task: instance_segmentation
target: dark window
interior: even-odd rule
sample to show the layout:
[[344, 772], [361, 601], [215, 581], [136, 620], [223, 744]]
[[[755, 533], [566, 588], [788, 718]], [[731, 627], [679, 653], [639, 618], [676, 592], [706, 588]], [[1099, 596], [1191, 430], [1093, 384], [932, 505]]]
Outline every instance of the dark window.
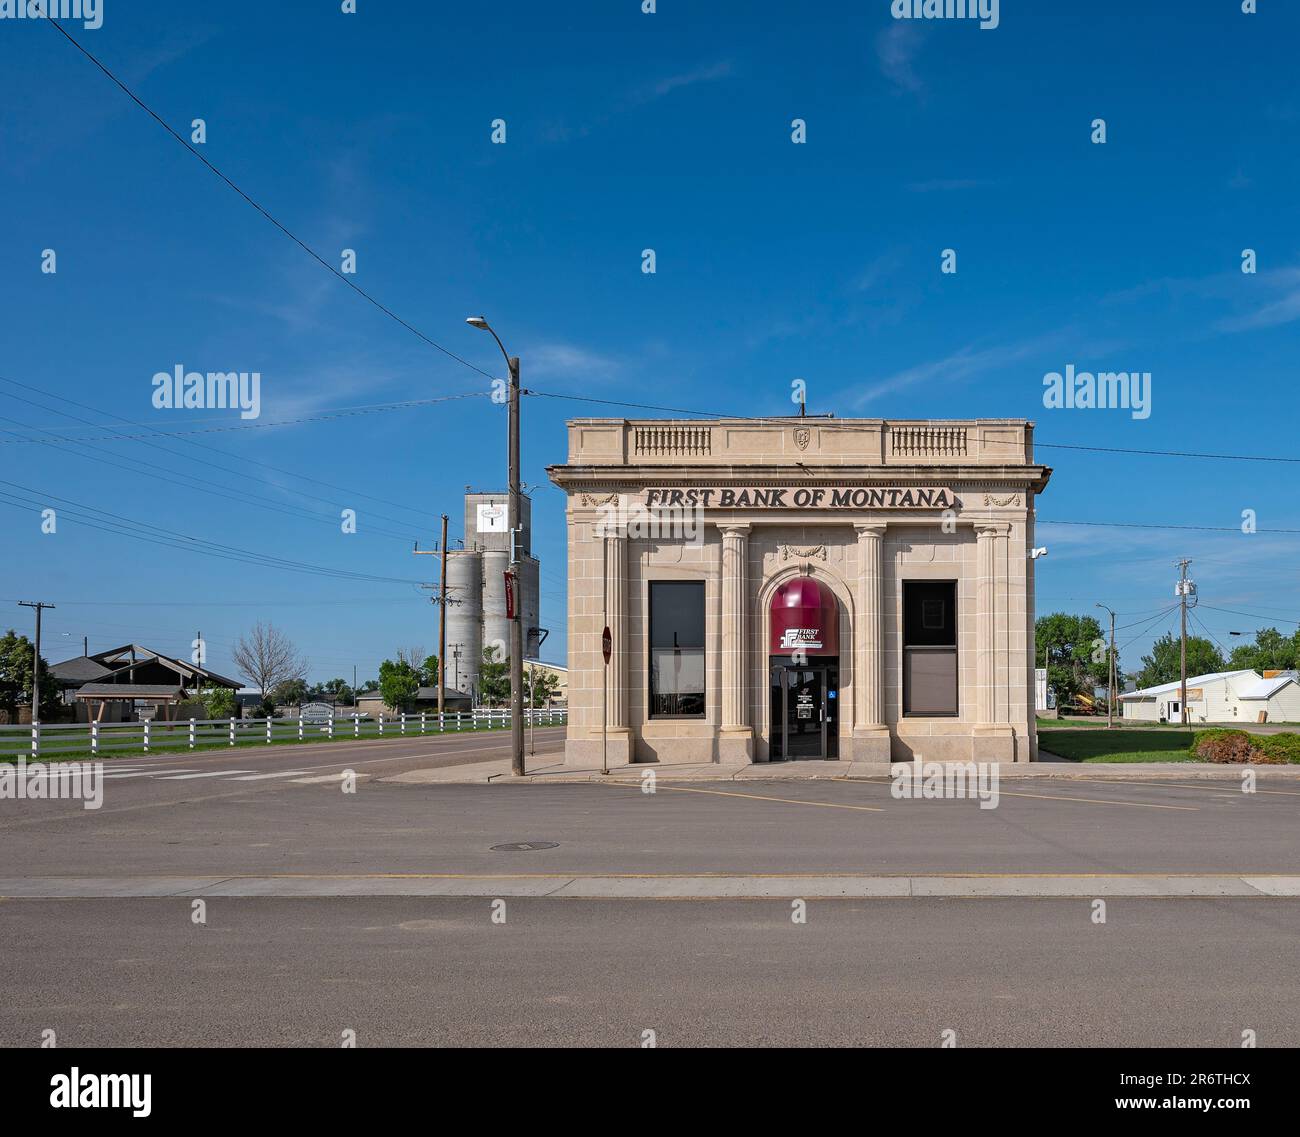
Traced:
[[958, 712], [956, 582], [903, 582], [903, 712], [908, 715], [955, 716]]
[[705, 603], [704, 582], [667, 582], [651, 582], [649, 586], [649, 684], [651, 717], [705, 717]]

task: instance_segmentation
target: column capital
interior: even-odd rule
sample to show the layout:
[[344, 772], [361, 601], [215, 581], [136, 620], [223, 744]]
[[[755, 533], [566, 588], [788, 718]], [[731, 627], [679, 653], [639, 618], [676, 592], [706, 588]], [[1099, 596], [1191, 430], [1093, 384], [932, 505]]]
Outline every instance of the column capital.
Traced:
[[1011, 527], [1009, 522], [986, 520], [978, 520], [973, 524], [977, 534], [980, 539], [1009, 535]]
[[854, 527], [857, 532], [859, 540], [870, 537], [882, 538], [887, 528], [886, 522], [855, 522]]
[[752, 528], [751, 523], [716, 522], [717, 527], [724, 537], [747, 537]]

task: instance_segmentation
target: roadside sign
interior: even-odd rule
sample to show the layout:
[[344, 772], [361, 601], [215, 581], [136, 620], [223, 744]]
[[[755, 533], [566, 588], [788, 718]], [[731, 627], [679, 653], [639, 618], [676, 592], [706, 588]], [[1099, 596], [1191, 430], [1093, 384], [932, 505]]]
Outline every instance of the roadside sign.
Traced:
[[612, 653], [612, 637], [610, 628], [605, 625], [602, 636], [602, 650], [604, 661], [607, 666], [610, 662]]
[[506, 619], [511, 620], [516, 619], [515, 577], [513, 573], [507, 571], [503, 573], [504, 581], [506, 609]]

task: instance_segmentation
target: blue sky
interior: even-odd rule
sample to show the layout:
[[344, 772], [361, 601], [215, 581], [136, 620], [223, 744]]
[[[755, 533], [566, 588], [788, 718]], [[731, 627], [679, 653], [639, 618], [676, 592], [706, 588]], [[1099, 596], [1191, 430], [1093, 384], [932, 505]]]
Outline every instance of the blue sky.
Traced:
[[[894, 21], [888, 0], [812, 4], [663, 0], [646, 16], [638, 0], [407, 4], [361, 0], [353, 16], [332, 0], [204, 6], [106, 0], [102, 28], [68, 30], [178, 131], [206, 119], [205, 156], [330, 261], [355, 248], [358, 284], [432, 339], [497, 375], [496, 346], [462, 320], [483, 311], [523, 362], [524, 385], [560, 395], [744, 414], [788, 414], [791, 379], [807, 380], [810, 411], [884, 418], [1014, 416], [1038, 422], [1039, 459], [1056, 469], [1040, 512], [1039, 612], [1116, 607], [1126, 668], [1171, 621], [1141, 622], [1173, 603], [1174, 559], [1191, 556], [1205, 624], [1220, 638], [1267, 623], [1213, 607], [1295, 621], [1298, 536], [1264, 531], [1300, 528], [1293, 465], [1101, 453], [1067, 446], [1294, 456], [1300, 314], [1300, 230], [1296, 227], [1300, 110], [1293, 58], [1300, 8], [1269, 0], [1251, 17], [1234, 1], [1003, 4], [995, 31], [958, 21]], [[281, 625], [311, 659], [311, 679], [370, 677], [399, 646], [436, 647], [436, 611], [416, 585], [434, 561], [409, 555], [447, 510], [458, 537], [463, 487], [499, 488], [504, 480], [505, 412], [482, 396], [487, 380], [432, 349], [341, 284], [211, 174], [48, 25], [0, 20], [2, 211], [0, 218], [1, 375], [46, 394], [0, 382], [0, 426], [43, 444], [0, 433], [1, 600], [47, 599], [47, 658], [134, 640], [181, 655], [202, 629], [213, 668], [230, 670], [228, 646], [259, 618]], [[236, 425], [230, 413], [154, 410], [152, 375], [176, 367], [262, 373], [262, 424], [364, 406], [474, 392], [474, 398], [282, 426], [86, 445], [51, 440], [95, 433], [58, 413], [184, 429]], [[565, 457], [565, 417], [623, 413], [599, 403], [536, 397], [525, 400], [524, 478], [532, 487], [549, 659], [564, 659], [563, 499], [542, 470]], [[1065, 368], [1151, 372], [1153, 413], [1043, 407], [1043, 374]], [[192, 537], [355, 574], [358, 580], [296, 573], [145, 543], [78, 523], [72, 502]], [[63, 509], [56, 535], [40, 533], [40, 508]], [[340, 509], [357, 509], [358, 533], [340, 533]], [[1260, 533], [1237, 533], [1244, 509], [1255, 509]], [[1153, 529], [1155, 525], [1227, 526], [1225, 533]], [[1240, 272], [1242, 249], [1257, 250], [1258, 273]], [[942, 249], [957, 251], [957, 274], [940, 273]], [[807, 144], [791, 144], [792, 119], [807, 121]], [[1106, 119], [1106, 145], [1089, 141], [1094, 118]], [[644, 248], [656, 249], [657, 274], [640, 272]], [[8, 622], [29, 633], [30, 612], [14, 608]], [[40, 272], [45, 248], [57, 251], [57, 274]], [[506, 120], [507, 143], [490, 142], [495, 118]]]

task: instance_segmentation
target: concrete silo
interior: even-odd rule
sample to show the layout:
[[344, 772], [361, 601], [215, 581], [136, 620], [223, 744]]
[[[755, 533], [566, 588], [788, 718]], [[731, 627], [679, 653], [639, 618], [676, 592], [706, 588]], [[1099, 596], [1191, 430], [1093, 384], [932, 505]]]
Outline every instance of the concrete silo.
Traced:
[[483, 632], [483, 556], [479, 550], [448, 550], [447, 563], [447, 595], [450, 602], [447, 606], [447, 655], [445, 675], [447, 686], [466, 693], [476, 692], [482, 654]]

